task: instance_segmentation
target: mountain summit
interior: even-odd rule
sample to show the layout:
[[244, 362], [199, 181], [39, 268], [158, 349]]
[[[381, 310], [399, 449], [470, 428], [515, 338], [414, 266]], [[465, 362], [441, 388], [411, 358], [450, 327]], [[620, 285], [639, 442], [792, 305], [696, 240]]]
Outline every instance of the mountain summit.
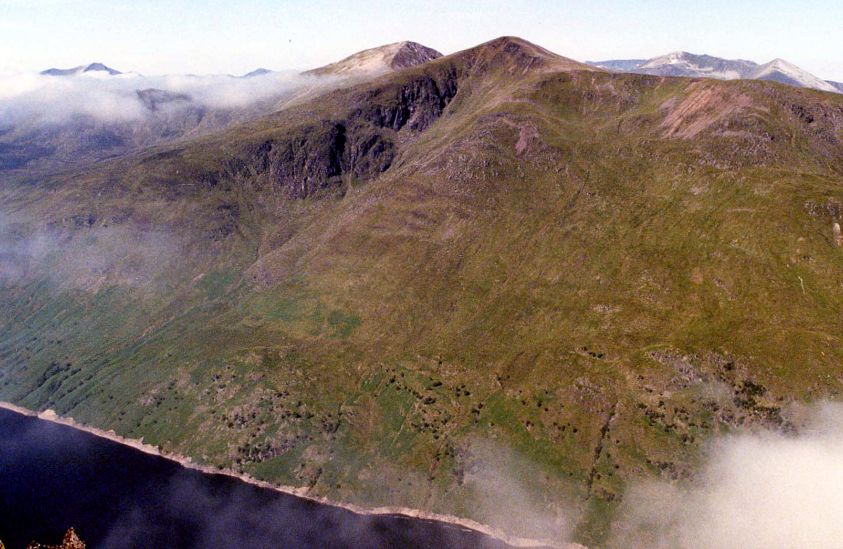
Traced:
[[503, 36], [455, 54], [451, 57], [467, 59], [471, 64], [489, 68], [506, 69], [510, 72], [518, 70], [525, 72], [573, 71], [580, 70], [593, 71], [595, 67], [567, 58], [521, 38], [510, 36]]
[[403, 41], [361, 51], [334, 63], [307, 72], [318, 75], [339, 75], [344, 76], [377, 74], [412, 67], [442, 57], [441, 53], [433, 49], [411, 41]]
[[97, 62], [86, 65], [83, 65], [67, 69], [51, 68], [40, 72], [41, 75], [56, 76], [65, 76], [76, 75], [86, 73], [105, 73], [112, 76], [122, 74], [121, 72], [109, 67], [102, 63]]
[[836, 87], [791, 63], [782, 59], [777, 59], [757, 67], [748, 78], [760, 80], [766, 80], [773, 81], [798, 87], [806, 87], [831, 92], [839, 93], [840, 91]]
[[758, 65], [752, 61], [740, 60], [729, 60], [707, 55], [698, 55], [683, 51], [675, 52], [646, 61], [639, 68], [654, 71], [666, 76], [686, 76], [709, 77], [724, 79], [736, 79], [745, 77]]

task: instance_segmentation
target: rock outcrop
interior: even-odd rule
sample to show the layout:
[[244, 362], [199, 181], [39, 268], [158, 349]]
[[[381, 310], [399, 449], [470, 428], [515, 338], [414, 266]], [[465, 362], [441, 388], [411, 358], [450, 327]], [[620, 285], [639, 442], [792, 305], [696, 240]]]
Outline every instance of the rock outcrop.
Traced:
[[236, 158], [227, 161], [220, 174], [214, 174], [207, 179], [214, 181], [227, 177], [231, 178], [264, 176], [287, 197], [297, 199], [308, 197], [322, 189], [337, 186], [346, 178], [361, 181], [373, 179], [390, 167], [398, 153], [398, 131], [422, 132], [440, 117], [458, 91], [456, 72], [447, 69], [422, 74], [398, 85], [392, 84], [370, 90], [349, 99], [351, 109], [340, 116], [332, 117], [295, 127], [259, 142], [247, 144]]

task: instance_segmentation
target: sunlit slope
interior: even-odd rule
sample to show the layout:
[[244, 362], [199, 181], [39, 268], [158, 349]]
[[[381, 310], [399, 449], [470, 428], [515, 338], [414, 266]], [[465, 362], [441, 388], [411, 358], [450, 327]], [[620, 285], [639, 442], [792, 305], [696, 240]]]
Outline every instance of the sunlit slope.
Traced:
[[583, 542], [603, 539], [609, 514], [630, 479], [653, 475], [680, 480], [691, 477], [702, 445], [713, 433], [760, 426], [796, 429], [786, 412], [788, 403], [837, 395], [841, 388], [843, 252], [834, 238], [843, 199], [843, 97], [762, 82], [721, 82], [611, 74], [589, 69], [517, 39], [502, 39], [347, 89], [176, 148], [161, 148], [48, 179], [3, 186], [3, 319], [0, 325], [0, 397], [34, 408], [45, 408], [269, 480], [310, 487], [314, 493], [367, 504], [403, 504], [459, 514], [517, 529], [527, 521], [497, 515], [480, 501], [511, 497], [488, 483], [489, 454], [500, 456], [493, 474], [524, 486], [519, 507], [541, 513], [584, 511], [576, 533]]

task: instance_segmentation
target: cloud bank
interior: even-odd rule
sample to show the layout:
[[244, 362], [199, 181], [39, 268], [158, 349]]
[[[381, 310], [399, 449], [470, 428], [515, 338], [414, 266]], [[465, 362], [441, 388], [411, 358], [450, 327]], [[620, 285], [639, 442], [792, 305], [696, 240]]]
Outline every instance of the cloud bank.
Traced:
[[480, 521], [498, 528], [512, 535], [527, 538], [552, 541], [559, 544], [566, 543], [572, 538], [579, 514], [563, 495], [562, 486], [553, 486], [530, 461], [509, 448], [486, 439], [471, 440], [462, 458], [465, 472], [463, 482], [470, 495], [469, 499], [473, 514]]
[[57, 229], [52, 230], [27, 223], [16, 223], [0, 210], [0, 287], [23, 285], [36, 280], [49, 279], [60, 287], [72, 289], [95, 291], [102, 286], [120, 285], [126, 287], [156, 289], [156, 280], [178, 261], [184, 261], [184, 244], [170, 231], [149, 227], [140, 227], [132, 223], [110, 226], [95, 225], [78, 230], [78, 234]]
[[47, 123], [59, 123], [78, 115], [90, 116], [102, 121], [136, 121], [150, 115], [151, 110], [137, 92], [144, 90], [160, 90], [189, 101], [177, 100], [169, 103], [167, 108], [177, 108], [189, 105], [211, 108], [243, 108], [260, 101], [280, 97], [299, 89], [325, 84], [326, 79], [290, 71], [261, 74], [247, 79], [225, 75], [191, 75], [145, 76], [131, 73], [112, 76], [97, 72], [92, 72], [63, 76], [53, 76], [30, 73], [0, 76], [0, 127], [24, 121]]
[[796, 437], [769, 432], [731, 436], [715, 441], [696, 488], [685, 490], [657, 482], [637, 484], [627, 493], [621, 510], [622, 518], [615, 524], [612, 547], [621, 547], [745, 549], [778, 547], [787, 548], [835, 548], [843, 546], [843, 404], [823, 404], [814, 409], [807, 429]]

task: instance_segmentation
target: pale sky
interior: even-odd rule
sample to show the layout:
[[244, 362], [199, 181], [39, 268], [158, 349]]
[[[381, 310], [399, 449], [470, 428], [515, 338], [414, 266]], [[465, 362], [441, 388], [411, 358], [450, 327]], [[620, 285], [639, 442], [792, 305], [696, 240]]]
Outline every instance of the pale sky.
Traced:
[[671, 0], [614, 0], [592, 1], [555, 0], [463, 1], [428, 0], [408, 2], [398, 0], [336, 1], [314, 0], [133, 0], [0, 0], [0, 72], [20, 72], [74, 66], [98, 60], [120, 70], [151, 74], [174, 73], [243, 73], [260, 66], [273, 69], [306, 69], [325, 64], [365, 48], [403, 40], [414, 40], [448, 54], [506, 34], [519, 36], [576, 60], [599, 60], [617, 58], [647, 58], [678, 50], [765, 62], [780, 56], [823, 78], [843, 81], [843, 0]]

